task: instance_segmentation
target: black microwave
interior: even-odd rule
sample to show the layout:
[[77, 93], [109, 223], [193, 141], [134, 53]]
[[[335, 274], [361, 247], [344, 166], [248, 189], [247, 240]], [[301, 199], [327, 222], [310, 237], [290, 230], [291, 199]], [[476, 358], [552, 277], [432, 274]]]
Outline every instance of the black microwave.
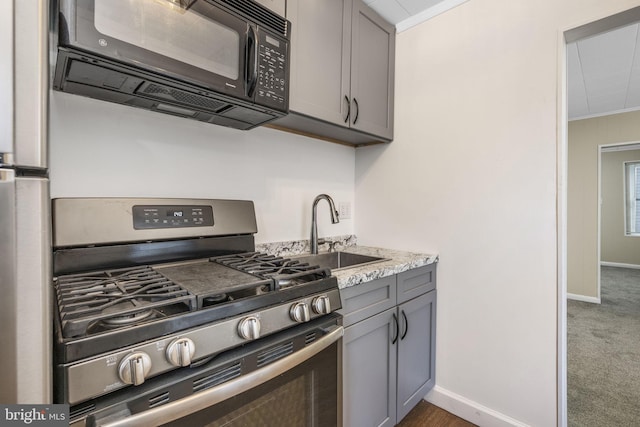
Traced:
[[240, 129], [249, 129], [286, 115], [288, 110], [290, 22], [253, 0], [59, 0], [53, 2], [54, 14], [55, 65], [53, 88], [57, 90]]

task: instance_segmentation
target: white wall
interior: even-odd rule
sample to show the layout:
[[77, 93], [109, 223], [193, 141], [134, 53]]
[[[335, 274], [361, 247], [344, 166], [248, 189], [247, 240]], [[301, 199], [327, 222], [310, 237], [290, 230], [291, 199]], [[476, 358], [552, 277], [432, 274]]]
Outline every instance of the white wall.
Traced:
[[[52, 91], [50, 121], [50, 172], [52, 197], [108, 196], [119, 197], [181, 197], [247, 199], [255, 201], [258, 224], [256, 243], [309, 239], [312, 201], [317, 194], [328, 193], [337, 202], [351, 202], [354, 214], [354, 187], [355, 149], [265, 128], [245, 132], [63, 93]], [[331, 225], [327, 204], [323, 202], [319, 204], [318, 225], [320, 236], [353, 234], [353, 221], [345, 218], [337, 225]]]
[[439, 253], [438, 288], [436, 389], [429, 398], [480, 425], [511, 425], [552, 426], [557, 424], [557, 380], [556, 369], [557, 319], [557, 166], [558, 88], [561, 66], [558, 60], [563, 31], [640, 4], [637, 0], [548, 0], [526, 1], [500, 0], [471, 0], [397, 36], [395, 141], [390, 144], [356, 151], [356, 202], [358, 209], [356, 227], [359, 243]]

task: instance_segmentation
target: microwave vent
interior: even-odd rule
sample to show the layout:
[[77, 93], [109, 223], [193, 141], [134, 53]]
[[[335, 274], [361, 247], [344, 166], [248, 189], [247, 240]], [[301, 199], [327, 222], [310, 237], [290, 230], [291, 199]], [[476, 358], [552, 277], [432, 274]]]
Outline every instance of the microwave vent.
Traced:
[[221, 2], [238, 11], [248, 17], [257, 21], [257, 23], [267, 26], [281, 35], [286, 38], [288, 38], [288, 27], [287, 20], [259, 4], [253, 1], [241, 0], [221, 0]]
[[138, 92], [148, 97], [169, 101], [176, 101], [186, 105], [200, 108], [211, 111], [216, 112], [227, 106], [226, 103], [221, 102], [184, 91], [151, 83], [143, 86]]

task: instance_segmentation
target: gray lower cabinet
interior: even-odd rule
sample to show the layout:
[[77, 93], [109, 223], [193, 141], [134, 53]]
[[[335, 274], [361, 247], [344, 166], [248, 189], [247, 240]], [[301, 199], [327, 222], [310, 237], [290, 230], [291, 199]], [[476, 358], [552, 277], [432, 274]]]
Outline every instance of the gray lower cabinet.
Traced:
[[396, 418], [396, 400], [395, 396], [397, 355], [396, 346], [388, 344], [393, 340], [395, 332], [393, 316], [397, 312], [395, 308], [378, 314], [347, 328], [343, 340], [343, 400], [344, 426], [394, 426]]
[[400, 336], [397, 348], [398, 352], [397, 391], [397, 422], [403, 419], [427, 393], [435, 384], [435, 319], [436, 291], [435, 290], [398, 306], [398, 315], [400, 326]]
[[272, 123], [272, 127], [279, 127], [328, 139], [357, 145], [374, 142], [387, 142], [393, 140], [394, 73], [395, 67], [395, 27], [387, 22], [361, 0], [287, 0], [287, 18], [292, 22], [290, 64], [290, 79], [289, 102], [290, 114]]
[[343, 341], [343, 420], [345, 426], [354, 427], [395, 426], [422, 399], [435, 383], [436, 279], [436, 263], [423, 267], [342, 290], [345, 333]]

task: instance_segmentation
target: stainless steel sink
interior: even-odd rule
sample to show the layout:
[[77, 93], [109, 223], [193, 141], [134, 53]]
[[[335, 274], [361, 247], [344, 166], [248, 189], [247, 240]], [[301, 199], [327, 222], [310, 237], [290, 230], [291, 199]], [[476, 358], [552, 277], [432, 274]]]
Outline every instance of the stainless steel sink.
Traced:
[[329, 268], [333, 270], [342, 269], [365, 265], [387, 260], [384, 258], [364, 255], [341, 251], [337, 252], [323, 253], [298, 257], [296, 257], [297, 260], [322, 267]]

